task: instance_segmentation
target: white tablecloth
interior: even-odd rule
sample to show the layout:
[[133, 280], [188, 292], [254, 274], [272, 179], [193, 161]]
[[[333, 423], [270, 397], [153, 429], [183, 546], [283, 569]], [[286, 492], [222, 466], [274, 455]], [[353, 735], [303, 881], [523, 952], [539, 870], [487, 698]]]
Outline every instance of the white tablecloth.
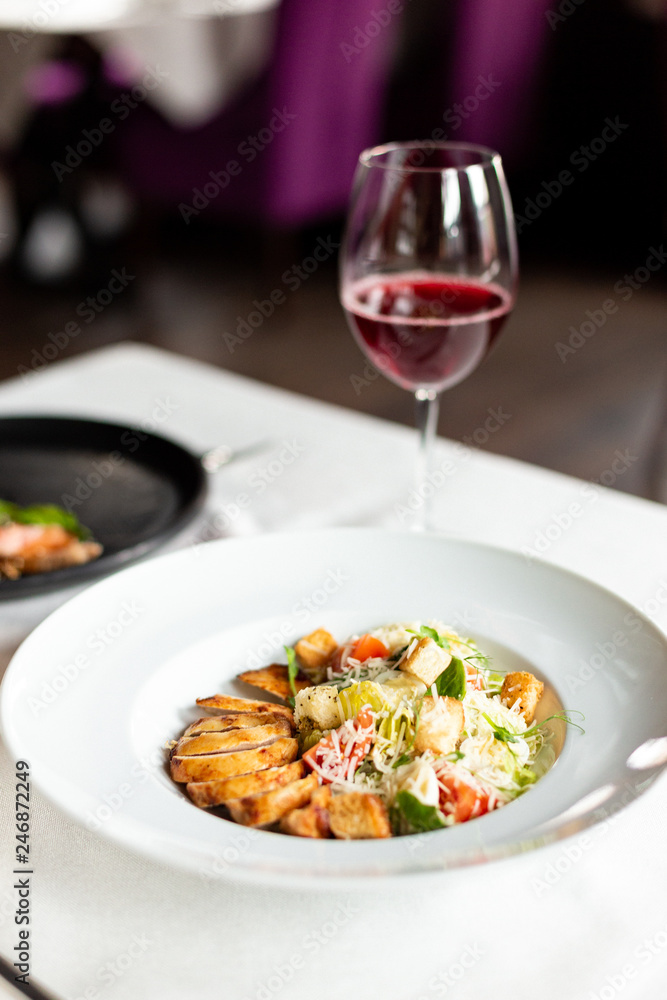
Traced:
[[[73, 825], [36, 794], [33, 803], [32, 977], [70, 1000], [181, 1000], [185, 997], [255, 1000], [356, 997], [414, 1000], [444, 996], [485, 999], [505, 994], [521, 1000], [661, 999], [667, 982], [667, 782], [663, 778], [634, 805], [583, 836], [506, 861], [438, 876], [387, 883], [364, 882], [358, 891], [265, 889], [175, 872], [118, 848]], [[268, 483], [271, 449], [216, 474], [207, 516], [230, 507], [239, 491], [250, 492], [253, 501], [243, 516], [230, 518], [233, 534], [296, 527], [384, 523], [409, 526], [394, 505], [408, 506], [415, 436], [407, 429], [289, 394], [149, 348], [127, 345], [96, 352], [0, 387], [0, 413], [71, 413], [145, 424], [200, 451], [220, 442], [239, 447], [269, 438], [275, 451], [289, 442], [299, 457]], [[667, 511], [663, 507], [523, 464], [440, 441], [438, 460], [455, 466], [435, 495], [439, 527], [452, 534], [531, 551], [598, 581], [636, 604], [663, 629], [667, 626]], [[3, 752], [0, 871], [0, 952], [8, 957], [17, 941], [13, 879], [13, 773]], [[0, 604], [0, 641], [5, 661], [17, 639], [49, 609], [46, 599], [20, 607]]]

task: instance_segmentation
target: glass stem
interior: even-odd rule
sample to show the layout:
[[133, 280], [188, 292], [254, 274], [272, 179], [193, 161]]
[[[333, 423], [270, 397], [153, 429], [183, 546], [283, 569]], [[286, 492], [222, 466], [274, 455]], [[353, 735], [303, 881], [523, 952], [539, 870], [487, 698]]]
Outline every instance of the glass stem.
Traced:
[[426, 490], [425, 486], [430, 485], [427, 478], [431, 468], [433, 449], [433, 444], [437, 428], [439, 408], [439, 394], [433, 390], [420, 389], [415, 392], [416, 410], [416, 424], [419, 436], [415, 489], [418, 497], [421, 502], [416, 511], [416, 517], [413, 525], [414, 530], [421, 531], [429, 530], [433, 527], [432, 518], [432, 499], [433, 489]]

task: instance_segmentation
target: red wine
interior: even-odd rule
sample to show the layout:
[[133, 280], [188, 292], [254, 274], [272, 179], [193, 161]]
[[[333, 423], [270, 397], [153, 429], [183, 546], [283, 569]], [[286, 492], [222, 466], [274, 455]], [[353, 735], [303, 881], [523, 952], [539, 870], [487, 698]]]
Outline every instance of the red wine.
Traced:
[[455, 385], [469, 375], [484, 358], [512, 307], [509, 293], [498, 286], [447, 276], [413, 272], [362, 279], [344, 288], [342, 299], [352, 330], [368, 358], [391, 380], [407, 389], [428, 388], [439, 390]]

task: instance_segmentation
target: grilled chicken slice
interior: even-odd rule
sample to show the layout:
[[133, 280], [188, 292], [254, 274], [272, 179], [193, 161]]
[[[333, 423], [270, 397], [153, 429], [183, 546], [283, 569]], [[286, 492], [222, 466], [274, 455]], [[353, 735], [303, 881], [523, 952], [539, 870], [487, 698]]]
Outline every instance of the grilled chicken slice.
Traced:
[[200, 808], [209, 808], [223, 804], [232, 799], [237, 799], [274, 789], [295, 781], [303, 777], [305, 773], [305, 767], [300, 760], [285, 765], [225, 779], [188, 783], [186, 789], [193, 802]]
[[223, 732], [211, 732], [191, 737], [181, 737], [173, 751], [173, 756], [185, 756], [200, 755], [257, 748], [279, 737], [291, 736], [291, 727], [289, 721], [279, 717], [275, 722], [244, 729], [233, 729]]
[[274, 767], [290, 763], [296, 759], [298, 751], [298, 743], [296, 739], [282, 737], [266, 746], [254, 749], [190, 756], [173, 755], [170, 762], [172, 779], [178, 782], [199, 782], [225, 778]]
[[[287, 665], [273, 664], [262, 669], [246, 671], [238, 675], [238, 679], [250, 685], [269, 692], [286, 701], [294, 695], [289, 680]], [[294, 683], [297, 692], [312, 685], [312, 681], [302, 674], [298, 674]]]
[[[261, 713], [245, 713], [205, 717], [195, 721], [187, 727], [181, 736], [186, 737], [199, 735], [206, 732], [222, 732], [234, 729], [244, 729], [260, 725], [266, 725], [281, 719], [290, 720], [284, 715], [263, 712]], [[290, 723], [290, 730], [293, 728]]]
[[251, 713], [268, 712], [284, 716], [293, 722], [293, 713], [289, 707], [272, 702], [258, 701], [221, 694], [214, 694], [213, 696], [197, 699], [197, 705], [210, 711], [222, 714]]
[[313, 773], [306, 777], [279, 788], [266, 792], [252, 795], [228, 802], [227, 806], [234, 820], [243, 825], [255, 827], [268, 825], [277, 822], [287, 813], [306, 804], [318, 785], [318, 779]]
[[280, 831], [291, 835], [315, 839], [324, 839], [331, 836], [328, 809], [328, 805], [331, 799], [331, 789], [329, 785], [319, 787], [315, 790], [308, 805], [304, 807], [294, 809], [283, 817], [280, 822]]

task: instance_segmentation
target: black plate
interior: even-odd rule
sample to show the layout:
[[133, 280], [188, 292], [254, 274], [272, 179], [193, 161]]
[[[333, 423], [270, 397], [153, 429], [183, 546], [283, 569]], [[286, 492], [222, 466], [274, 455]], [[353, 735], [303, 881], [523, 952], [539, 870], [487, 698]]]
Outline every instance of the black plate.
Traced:
[[187, 525], [201, 508], [206, 494], [206, 476], [199, 459], [177, 443], [138, 428], [84, 419], [41, 417], [0, 418], [0, 498], [22, 505], [51, 502], [72, 511], [105, 549], [101, 557], [93, 562], [47, 573], [0, 581], [0, 601], [39, 594], [98, 578], [150, 553]]

